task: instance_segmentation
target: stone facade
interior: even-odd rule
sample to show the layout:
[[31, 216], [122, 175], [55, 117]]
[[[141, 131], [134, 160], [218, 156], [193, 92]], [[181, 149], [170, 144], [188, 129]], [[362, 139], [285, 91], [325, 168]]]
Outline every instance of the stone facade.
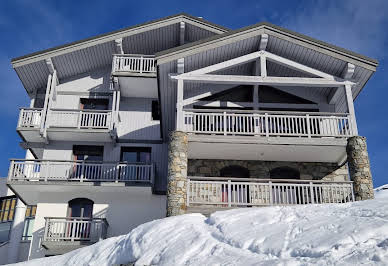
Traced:
[[270, 178], [270, 171], [275, 168], [280, 167], [289, 167], [298, 170], [300, 173], [300, 178], [304, 180], [316, 180], [339, 181], [348, 181], [349, 179], [347, 164], [339, 166], [335, 163], [288, 162], [272, 161], [259, 161], [225, 160], [212, 160], [190, 159], [188, 163], [188, 176], [198, 176], [219, 177], [221, 169], [228, 166], [241, 166], [248, 169], [251, 178], [261, 178], [266, 179]]
[[178, 131], [174, 131], [170, 133], [170, 138], [168, 156], [168, 173], [167, 196], [167, 216], [173, 216], [183, 214], [186, 212], [186, 200], [187, 196], [186, 192], [187, 184], [187, 168], [188, 160], [187, 156], [188, 144], [187, 133], [182, 132]]
[[366, 142], [366, 138], [359, 136], [355, 136], [348, 139], [347, 152], [349, 168], [349, 171], [351, 179], [354, 183], [354, 191], [356, 200], [365, 200], [374, 198], [373, 185], [369, 159]]

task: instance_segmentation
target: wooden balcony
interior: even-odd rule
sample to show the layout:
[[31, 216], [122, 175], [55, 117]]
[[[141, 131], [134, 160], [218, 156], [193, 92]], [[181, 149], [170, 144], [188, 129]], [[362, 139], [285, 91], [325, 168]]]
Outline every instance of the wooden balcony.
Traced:
[[112, 110], [88, 110], [66, 109], [52, 109], [48, 112], [46, 125], [48, 138], [54, 140], [72, 140], [76, 139], [80, 141], [100, 141], [107, 142], [111, 141], [113, 125]]
[[117, 75], [128, 74], [142, 74], [146, 75], [151, 74], [156, 74], [156, 61], [154, 55], [141, 55], [121, 54], [117, 54], [113, 56], [112, 69], [112, 73]]
[[188, 153], [189, 158], [194, 159], [254, 160], [271, 161], [320, 162], [343, 163], [346, 159], [346, 151], [347, 139], [355, 134], [354, 123], [350, 115], [337, 113], [260, 111], [250, 110], [241, 110], [187, 109], [177, 115], [177, 129], [188, 133], [189, 146]]
[[235, 207], [254, 206], [287, 205], [295, 205], [354, 202], [353, 186], [353, 182], [349, 181], [345, 182], [337, 182], [318, 180], [300, 180], [278, 179], [262, 179], [238, 178], [201, 177], [189, 177], [187, 193], [187, 206], [205, 206], [221, 208]]
[[46, 160], [22, 160], [12, 159], [9, 171], [8, 181], [21, 181], [34, 182], [38, 181], [51, 182], [59, 181], [74, 182], [136, 182], [153, 184], [154, 178], [154, 164], [141, 164], [115, 163], [76, 161]]
[[22, 138], [24, 140], [28, 142], [42, 142], [45, 140], [41, 136], [40, 132], [42, 125], [42, 108], [21, 108], [19, 113], [19, 117], [17, 125], [17, 131]]
[[350, 117], [348, 114], [330, 113], [285, 112], [270, 112], [247, 110], [242, 111], [238, 110], [229, 111], [205, 110], [192, 109], [183, 111], [183, 130], [190, 133], [199, 134], [224, 135], [224, 136], [285, 137], [320, 138], [325, 137], [346, 138], [354, 135]]
[[114, 55], [112, 63], [112, 76], [118, 83], [120, 92], [122, 97], [129, 97], [150, 98], [154, 99], [158, 98], [157, 72], [156, 61], [154, 55], [141, 55], [121, 54], [119, 55]]
[[62, 217], [45, 217], [45, 228], [43, 237], [42, 246], [51, 251], [58, 254], [64, 253], [74, 249], [93, 244], [107, 237], [108, 222], [103, 218], [98, 218]]

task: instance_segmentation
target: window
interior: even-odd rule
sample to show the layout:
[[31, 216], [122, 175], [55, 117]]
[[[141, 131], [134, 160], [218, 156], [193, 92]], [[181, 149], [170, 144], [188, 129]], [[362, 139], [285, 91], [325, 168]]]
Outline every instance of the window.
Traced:
[[149, 147], [122, 147], [121, 150], [121, 154], [120, 159], [122, 162], [143, 163], [151, 163], [151, 148]]
[[77, 198], [70, 201], [69, 200], [68, 207], [68, 217], [71, 217], [92, 218], [93, 208], [94, 201], [93, 203], [93, 201], [86, 198]]
[[103, 161], [103, 155], [104, 147], [102, 146], [81, 145], [74, 145], [73, 148], [73, 152], [74, 160], [94, 161]]
[[14, 213], [17, 199], [16, 196], [9, 196], [11, 197], [6, 197], [0, 198], [0, 243], [5, 242], [9, 240], [9, 235], [11, 228], [12, 222], [14, 217]]
[[37, 206], [33, 205], [35, 206], [27, 206], [26, 210], [24, 226], [22, 238], [22, 240], [31, 240], [32, 236], [32, 232], [34, 224], [35, 219], [36, 211]]
[[91, 110], [108, 110], [109, 104], [109, 100], [107, 99], [97, 99], [81, 98], [80, 101], [80, 109]]
[[152, 102], [152, 120], [160, 120], [160, 109], [159, 102], [155, 100], [153, 101]]

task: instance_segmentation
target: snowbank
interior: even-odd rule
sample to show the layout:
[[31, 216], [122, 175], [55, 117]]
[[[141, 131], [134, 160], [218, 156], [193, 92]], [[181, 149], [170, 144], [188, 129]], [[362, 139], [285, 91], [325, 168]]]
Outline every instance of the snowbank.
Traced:
[[200, 214], [191, 214], [158, 220], [144, 224], [131, 231], [129, 234], [104, 240], [94, 245], [59, 256], [29, 261], [19, 265], [103, 265], [122, 264], [136, 261], [136, 265], [302, 265], [316, 264], [321, 265], [352, 265], [367, 264], [386, 265], [388, 260], [388, 191], [382, 189], [376, 192], [376, 199], [367, 201], [344, 204], [336, 204], [283, 207], [247, 208], [218, 212], [207, 218]]

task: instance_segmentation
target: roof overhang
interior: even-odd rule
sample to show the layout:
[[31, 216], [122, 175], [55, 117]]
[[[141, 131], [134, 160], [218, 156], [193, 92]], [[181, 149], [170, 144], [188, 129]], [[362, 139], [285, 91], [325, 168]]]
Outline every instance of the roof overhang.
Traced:
[[103, 34], [71, 43], [36, 52], [12, 59], [11, 61], [13, 68], [19, 67], [28, 64], [43, 60], [60, 55], [72, 52], [79, 50], [125, 37], [158, 28], [181, 22], [186, 22], [218, 34], [226, 33], [229, 29], [194, 16], [189, 15], [185, 13], [178, 14], [163, 18], [140, 24], [115, 31]]
[[375, 72], [378, 65], [377, 60], [373, 59], [351, 51], [310, 37], [266, 22], [262, 22], [257, 24], [210, 37], [206, 39], [201, 40], [181, 46], [156, 53], [156, 57], [158, 65], [162, 64], [185, 57], [232, 43], [240, 40], [249, 38], [263, 34], [267, 34], [316, 51], [333, 57], [362, 67]]

